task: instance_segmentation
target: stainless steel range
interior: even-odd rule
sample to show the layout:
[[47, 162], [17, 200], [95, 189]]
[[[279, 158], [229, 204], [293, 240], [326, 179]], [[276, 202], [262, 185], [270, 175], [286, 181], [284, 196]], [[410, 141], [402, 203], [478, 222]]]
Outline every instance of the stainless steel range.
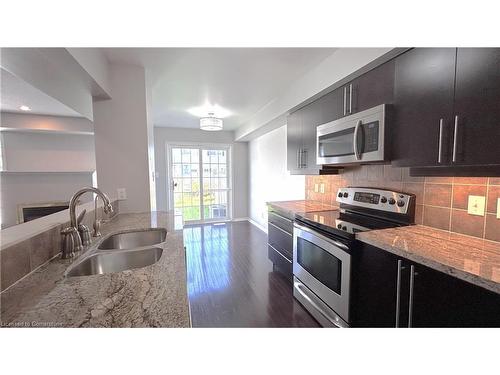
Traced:
[[365, 231], [407, 225], [414, 223], [415, 195], [392, 191], [357, 187], [339, 189], [336, 200], [340, 203], [340, 210], [313, 212], [296, 215], [293, 232], [293, 267], [294, 281], [293, 296], [324, 326], [350, 327], [351, 303], [352, 263], [356, 256], [356, 246], [355, 233]]

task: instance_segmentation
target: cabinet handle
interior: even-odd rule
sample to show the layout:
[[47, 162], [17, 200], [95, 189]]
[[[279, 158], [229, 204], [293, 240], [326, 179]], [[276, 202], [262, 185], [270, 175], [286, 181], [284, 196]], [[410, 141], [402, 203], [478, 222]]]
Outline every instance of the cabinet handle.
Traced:
[[411, 265], [410, 270], [410, 283], [409, 298], [409, 302], [408, 323], [408, 328], [412, 328], [412, 318], [413, 308], [414, 288], [414, 280], [415, 274], [414, 267], [415, 266]]
[[343, 111], [344, 117], [347, 113], [347, 86], [345, 86], [344, 89], [344, 94], [343, 107]]
[[438, 163], [442, 163], [442, 145], [443, 127], [443, 119], [441, 118], [439, 122], [439, 136], [438, 155]]
[[400, 300], [401, 282], [402, 260], [398, 260], [397, 265], [397, 287], [396, 294], [397, 292], [396, 299], [396, 315], [395, 328], [399, 327], [400, 304]]
[[454, 135], [453, 148], [453, 152], [452, 161], [455, 162], [456, 162], [457, 143], [458, 124], [458, 122], [459, 118], [457, 114], [455, 117], [454, 128]]
[[303, 149], [302, 152], [301, 164], [301, 168], [307, 168], [307, 149]]
[[353, 91], [353, 87], [351, 83], [349, 86], [349, 114], [352, 114], [352, 107]]
[[297, 169], [301, 168], [300, 167], [300, 155], [301, 149], [299, 149], [301, 148], [297, 149], [297, 161], [296, 166], [297, 164]]

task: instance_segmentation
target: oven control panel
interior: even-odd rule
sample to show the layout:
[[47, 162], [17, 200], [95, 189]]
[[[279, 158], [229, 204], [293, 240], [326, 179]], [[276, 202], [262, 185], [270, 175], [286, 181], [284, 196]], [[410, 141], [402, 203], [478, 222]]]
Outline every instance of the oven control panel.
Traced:
[[414, 204], [414, 195], [393, 191], [371, 188], [350, 187], [346, 188], [340, 188], [338, 191], [336, 201], [342, 204], [368, 208], [383, 211], [404, 214], [408, 212], [410, 205]]

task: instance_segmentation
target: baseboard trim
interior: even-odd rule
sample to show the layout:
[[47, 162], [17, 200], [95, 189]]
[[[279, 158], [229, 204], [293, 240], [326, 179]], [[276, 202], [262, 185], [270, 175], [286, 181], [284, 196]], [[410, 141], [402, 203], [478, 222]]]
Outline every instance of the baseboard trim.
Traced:
[[258, 223], [252, 219], [250, 218], [246, 219], [253, 225], [255, 226], [262, 231], [267, 234], [268, 233], [267, 228]]

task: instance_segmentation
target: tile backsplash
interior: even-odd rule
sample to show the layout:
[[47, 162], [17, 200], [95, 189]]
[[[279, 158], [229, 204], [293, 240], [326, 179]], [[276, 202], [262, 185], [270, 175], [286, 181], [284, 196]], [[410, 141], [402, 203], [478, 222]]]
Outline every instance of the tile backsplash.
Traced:
[[[340, 175], [312, 176], [306, 176], [306, 199], [337, 205], [335, 199], [338, 188], [348, 186], [376, 187], [416, 194], [416, 223], [432, 227], [495, 241], [500, 241], [500, 219], [497, 219], [498, 200], [500, 199], [500, 178], [486, 177], [410, 177], [408, 168], [399, 168], [386, 165], [369, 165], [365, 166], [345, 168]], [[467, 213], [468, 199], [469, 195], [485, 197], [485, 211], [484, 216], [471, 215]]]

